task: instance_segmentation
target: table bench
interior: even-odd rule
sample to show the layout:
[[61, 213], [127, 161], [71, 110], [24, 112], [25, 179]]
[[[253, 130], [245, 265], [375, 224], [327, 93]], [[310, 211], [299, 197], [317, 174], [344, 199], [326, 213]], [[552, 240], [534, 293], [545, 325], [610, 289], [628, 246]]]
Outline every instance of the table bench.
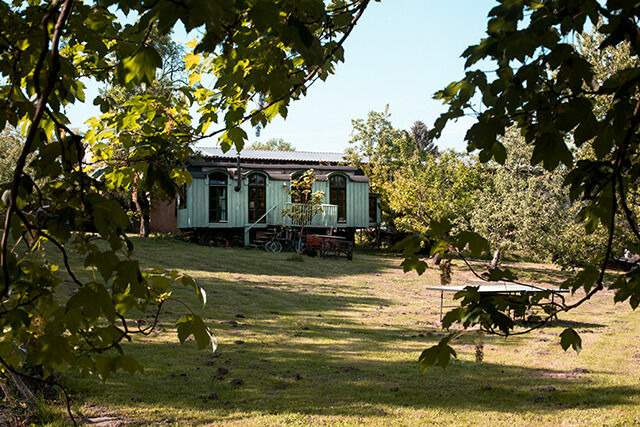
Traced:
[[426, 290], [435, 290], [441, 292], [440, 305], [440, 321], [442, 321], [443, 311], [444, 292], [458, 292], [463, 291], [468, 287], [475, 287], [479, 293], [489, 295], [501, 295], [535, 293], [551, 291], [552, 303], [556, 294], [568, 293], [569, 289], [564, 289], [550, 288], [538, 286], [513, 283], [512, 282], [498, 281], [493, 282], [473, 279], [466, 282], [468, 284], [455, 286], [427, 286]]
[[305, 247], [318, 250], [320, 257], [325, 258], [331, 256], [345, 256], [350, 260], [352, 260], [354, 243], [343, 237], [326, 235], [313, 235], [307, 234]]

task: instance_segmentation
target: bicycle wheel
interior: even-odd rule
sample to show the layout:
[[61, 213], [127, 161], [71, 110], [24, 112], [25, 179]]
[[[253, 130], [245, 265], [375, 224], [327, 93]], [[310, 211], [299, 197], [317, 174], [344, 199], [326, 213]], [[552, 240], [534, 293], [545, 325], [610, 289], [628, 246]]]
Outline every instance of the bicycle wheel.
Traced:
[[282, 247], [283, 248], [281, 243], [277, 241], [274, 241], [271, 246], [271, 252], [276, 253], [278, 253], [282, 251]]
[[265, 243], [264, 246], [265, 251], [270, 252], [272, 252], [272, 244], [275, 242], [270, 240]]

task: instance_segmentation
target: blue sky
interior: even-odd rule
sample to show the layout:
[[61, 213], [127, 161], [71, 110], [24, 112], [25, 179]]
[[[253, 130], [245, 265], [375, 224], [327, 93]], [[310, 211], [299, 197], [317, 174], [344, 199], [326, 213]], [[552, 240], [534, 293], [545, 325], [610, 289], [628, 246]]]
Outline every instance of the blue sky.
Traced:
[[[345, 63], [338, 65], [336, 74], [312, 87], [307, 96], [291, 105], [287, 120], [274, 120], [261, 134], [260, 138], [250, 135], [251, 140], [257, 139], [282, 138], [292, 143], [297, 149], [316, 151], [341, 151], [349, 145], [352, 119], [365, 117], [370, 110], [382, 111], [389, 104], [393, 125], [408, 130], [416, 120], [423, 120], [429, 127], [445, 108], [440, 102], [432, 99], [433, 93], [464, 75], [464, 61], [459, 57], [468, 45], [477, 43], [485, 34], [488, 12], [497, 2], [482, 0], [383, 0], [371, 4], [347, 41], [345, 47]], [[449, 126], [438, 144], [442, 148], [467, 149], [462, 137], [472, 121], [469, 117]]]
[[[371, 4], [345, 44], [345, 62], [338, 65], [335, 74], [325, 82], [319, 81], [311, 87], [306, 97], [290, 105], [287, 120], [277, 118], [263, 130], [258, 139], [253, 132], [249, 132], [250, 141], [281, 138], [292, 143], [298, 150], [315, 151], [342, 151], [348, 147], [352, 128], [351, 119], [364, 118], [370, 110], [381, 111], [389, 104], [392, 122], [396, 128], [408, 129], [417, 120], [423, 120], [429, 127], [445, 108], [440, 102], [432, 99], [433, 93], [463, 76], [463, 60], [459, 57], [467, 46], [478, 42], [485, 33], [488, 12], [497, 2], [487, 0], [384, 0]], [[465, 118], [448, 126], [438, 144], [442, 148], [465, 149], [463, 136], [473, 119]], [[100, 113], [90, 102], [97, 93], [97, 88], [90, 84], [87, 93], [88, 103], [74, 108], [70, 113], [73, 125], [79, 127], [87, 118]], [[215, 145], [215, 141], [206, 141], [204, 145]]]

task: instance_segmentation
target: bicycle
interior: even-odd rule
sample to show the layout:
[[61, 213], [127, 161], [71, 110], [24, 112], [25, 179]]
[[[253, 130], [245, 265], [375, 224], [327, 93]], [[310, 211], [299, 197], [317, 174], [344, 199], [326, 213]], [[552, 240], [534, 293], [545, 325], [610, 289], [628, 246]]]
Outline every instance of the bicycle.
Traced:
[[285, 233], [285, 229], [280, 226], [272, 236], [270, 240], [265, 243], [264, 247], [265, 251], [269, 252], [278, 253], [282, 251], [283, 247], [282, 243], [280, 241], [284, 239], [281, 236]]
[[295, 230], [285, 226], [286, 227], [280, 227], [274, 234], [270, 240], [265, 243], [264, 247], [267, 252], [279, 253], [283, 250], [288, 251], [296, 251], [297, 247], [298, 239], [298, 232]]

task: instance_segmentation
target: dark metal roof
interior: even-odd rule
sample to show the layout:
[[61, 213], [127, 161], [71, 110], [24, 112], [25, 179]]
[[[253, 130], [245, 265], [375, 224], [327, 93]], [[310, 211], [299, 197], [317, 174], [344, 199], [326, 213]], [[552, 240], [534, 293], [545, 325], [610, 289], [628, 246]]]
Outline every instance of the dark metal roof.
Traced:
[[[344, 153], [320, 152], [296, 151], [281, 151], [244, 149], [240, 151], [240, 158], [244, 160], [253, 160], [293, 162], [328, 163], [337, 163], [344, 162]], [[238, 153], [235, 149], [231, 149], [225, 153], [220, 147], [195, 147], [195, 150], [200, 152], [203, 157], [208, 158], [217, 158], [236, 159]]]

